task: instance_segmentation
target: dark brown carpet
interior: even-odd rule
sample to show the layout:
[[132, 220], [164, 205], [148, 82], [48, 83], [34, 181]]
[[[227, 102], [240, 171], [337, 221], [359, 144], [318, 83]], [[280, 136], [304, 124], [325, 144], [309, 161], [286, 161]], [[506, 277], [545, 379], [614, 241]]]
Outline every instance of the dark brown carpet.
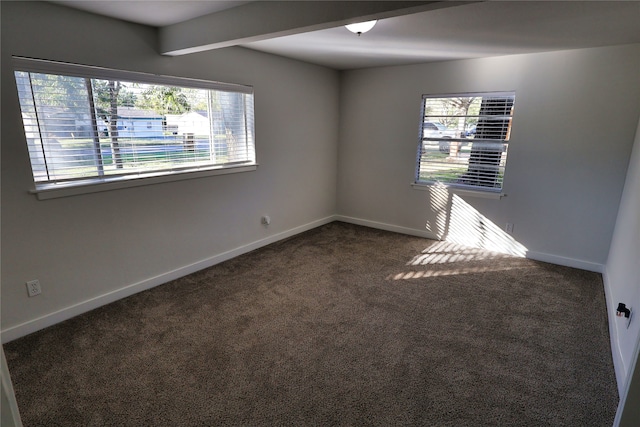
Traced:
[[332, 223], [96, 310], [4, 345], [25, 426], [122, 426], [311, 425], [540, 426], [612, 426], [618, 398], [610, 352], [602, 279], [598, 274], [341, 223]]

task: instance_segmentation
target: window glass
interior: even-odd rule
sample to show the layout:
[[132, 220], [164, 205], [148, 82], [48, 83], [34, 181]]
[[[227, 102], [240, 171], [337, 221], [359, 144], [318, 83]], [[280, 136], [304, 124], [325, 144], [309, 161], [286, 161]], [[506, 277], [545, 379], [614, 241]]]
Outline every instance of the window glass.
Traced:
[[423, 95], [421, 131], [417, 157], [416, 182], [426, 184], [440, 183], [448, 186], [474, 189], [484, 191], [501, 191], [503, 182], [515, 100], [515, 93], [511, 92], [493, 93], [463, 94], [438, 96]]
[[244, 86], [242, 91], [216, 83], [216, 88], [198, 87], [199, 81], [164, 77], [161, 83], [144, 81], [144, 77], [137, 74], [133, 80], [112, 77], [96, 78], [96, 70], [90, 69], [92, 76], [80, 76], [75, 68], [72, 73], [30, 71], [28, 65], [26, 70], [15, 71], [24, 128], [36, 187], [60, 183], [84, 185], [118, 179], [134, 179], [166, 173], [186, 173], [211, 168], [222, 168], [255, 163], [253, 127], [253, 93]]

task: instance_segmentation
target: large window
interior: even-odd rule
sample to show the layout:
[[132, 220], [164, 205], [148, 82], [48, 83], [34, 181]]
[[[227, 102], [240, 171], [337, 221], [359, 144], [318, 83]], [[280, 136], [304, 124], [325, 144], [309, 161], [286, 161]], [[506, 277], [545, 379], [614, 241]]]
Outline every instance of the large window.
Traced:
[[487, 93], [423, 96], [420, 132], [416, 172], [416, 184], [433, 184], [438, 183], [446, 186], [493, 192], [500, 192], [502, 187], [512, 120], [515, 97], [513, 91], [512, 92]]
[[127, 72], [20, 58], [14, 58], [15, 75], [27, 144], [36, 190], [45, 190], [53, 188], [97, 184], [134, 179], [255, 166], [253, 98], [252, 87], [197, 80]]

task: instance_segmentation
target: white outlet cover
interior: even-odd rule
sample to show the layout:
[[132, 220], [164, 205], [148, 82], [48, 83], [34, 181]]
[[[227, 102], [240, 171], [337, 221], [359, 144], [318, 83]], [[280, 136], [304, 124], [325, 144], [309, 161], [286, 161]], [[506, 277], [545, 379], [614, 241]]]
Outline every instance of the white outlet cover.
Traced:
[[39, 280], [34, 280], [26, 282], [27, 289], [29, 297], [33, 297], [38, 295], [41, 294], [41, 288]]

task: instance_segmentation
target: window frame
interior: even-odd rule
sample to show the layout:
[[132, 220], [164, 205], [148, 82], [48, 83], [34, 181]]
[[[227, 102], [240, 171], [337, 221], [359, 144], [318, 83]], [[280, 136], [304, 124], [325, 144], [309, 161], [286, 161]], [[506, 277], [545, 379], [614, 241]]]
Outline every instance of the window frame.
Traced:
[[[505, 91], [493, 91], [438, 94], [423, 94], [421, 98], [419, 133], [414, 178], [412, 185], [413, 189], [426, 190], [434, 186], [444, 187], [453, 193], [484, 198], [491, 198], [498, 199], [507, 195], [503, 193], [504, 187], [504, 175], [506, 168], [508, 154], [507, 152], [510, 141], [511, 129], [513, 125], [515, 98], [516, 94], [514, 89]], [[491, 117], [491, 114], [462, 116], [453, 114], [440, 116], [425, 114], [427, 99], [462, 98], [484, 97], [491, 98], [498, 98], [502, 96], [513, 99], [505, 137], [501, 139], [478, 139], [476, 142], [502, 144], [504, 153], [503, 165], [498, 164], [498, 170], [502, 169], [503, 176], [498, 187], [487, 186], [432, 180], [420, 179], [422, 170], [424, 144], [425, 140], [450, 143], [451, 141], [470, 142], [472, 147], [474, 140], [461, 136], [454, 138], [444, 136], [439, 138], [434, 136], [424, 137], [425, 124], [433, 122], [435, 117], [457, 118], [462, 117]], [[496, 117], [506, 117], [506, 115], [496, 115]], [[469, 161], [466, 166], [469, 172]]]
[[[193, 165], [178, 169], [161, 169], [145, 171], [138, 171], [116, 175], [107, 175], [55, 182], [37, 182], [32, 172], [33, 188], [28, 192], [36, 195], [40, 200], [126, 188], [212, 176], [253, 171], [258, 168], [255, 140], [255, 117], [253, 116], [255, 109], [254, 91], [252, 86], [199, 79], [121, 70], [40, 59], [12, 56], [13, 72], [39, 73], [75, 77], [105, 80], [116, 80], [157, 85], [175, 86], [208, 90], [216, 90], [251, 95], [251, 118], [246, 126], [248, 143], [251, 149], [248, 160], [225, 164]], [[31, 168], [31, 156], [29, 158]]]

